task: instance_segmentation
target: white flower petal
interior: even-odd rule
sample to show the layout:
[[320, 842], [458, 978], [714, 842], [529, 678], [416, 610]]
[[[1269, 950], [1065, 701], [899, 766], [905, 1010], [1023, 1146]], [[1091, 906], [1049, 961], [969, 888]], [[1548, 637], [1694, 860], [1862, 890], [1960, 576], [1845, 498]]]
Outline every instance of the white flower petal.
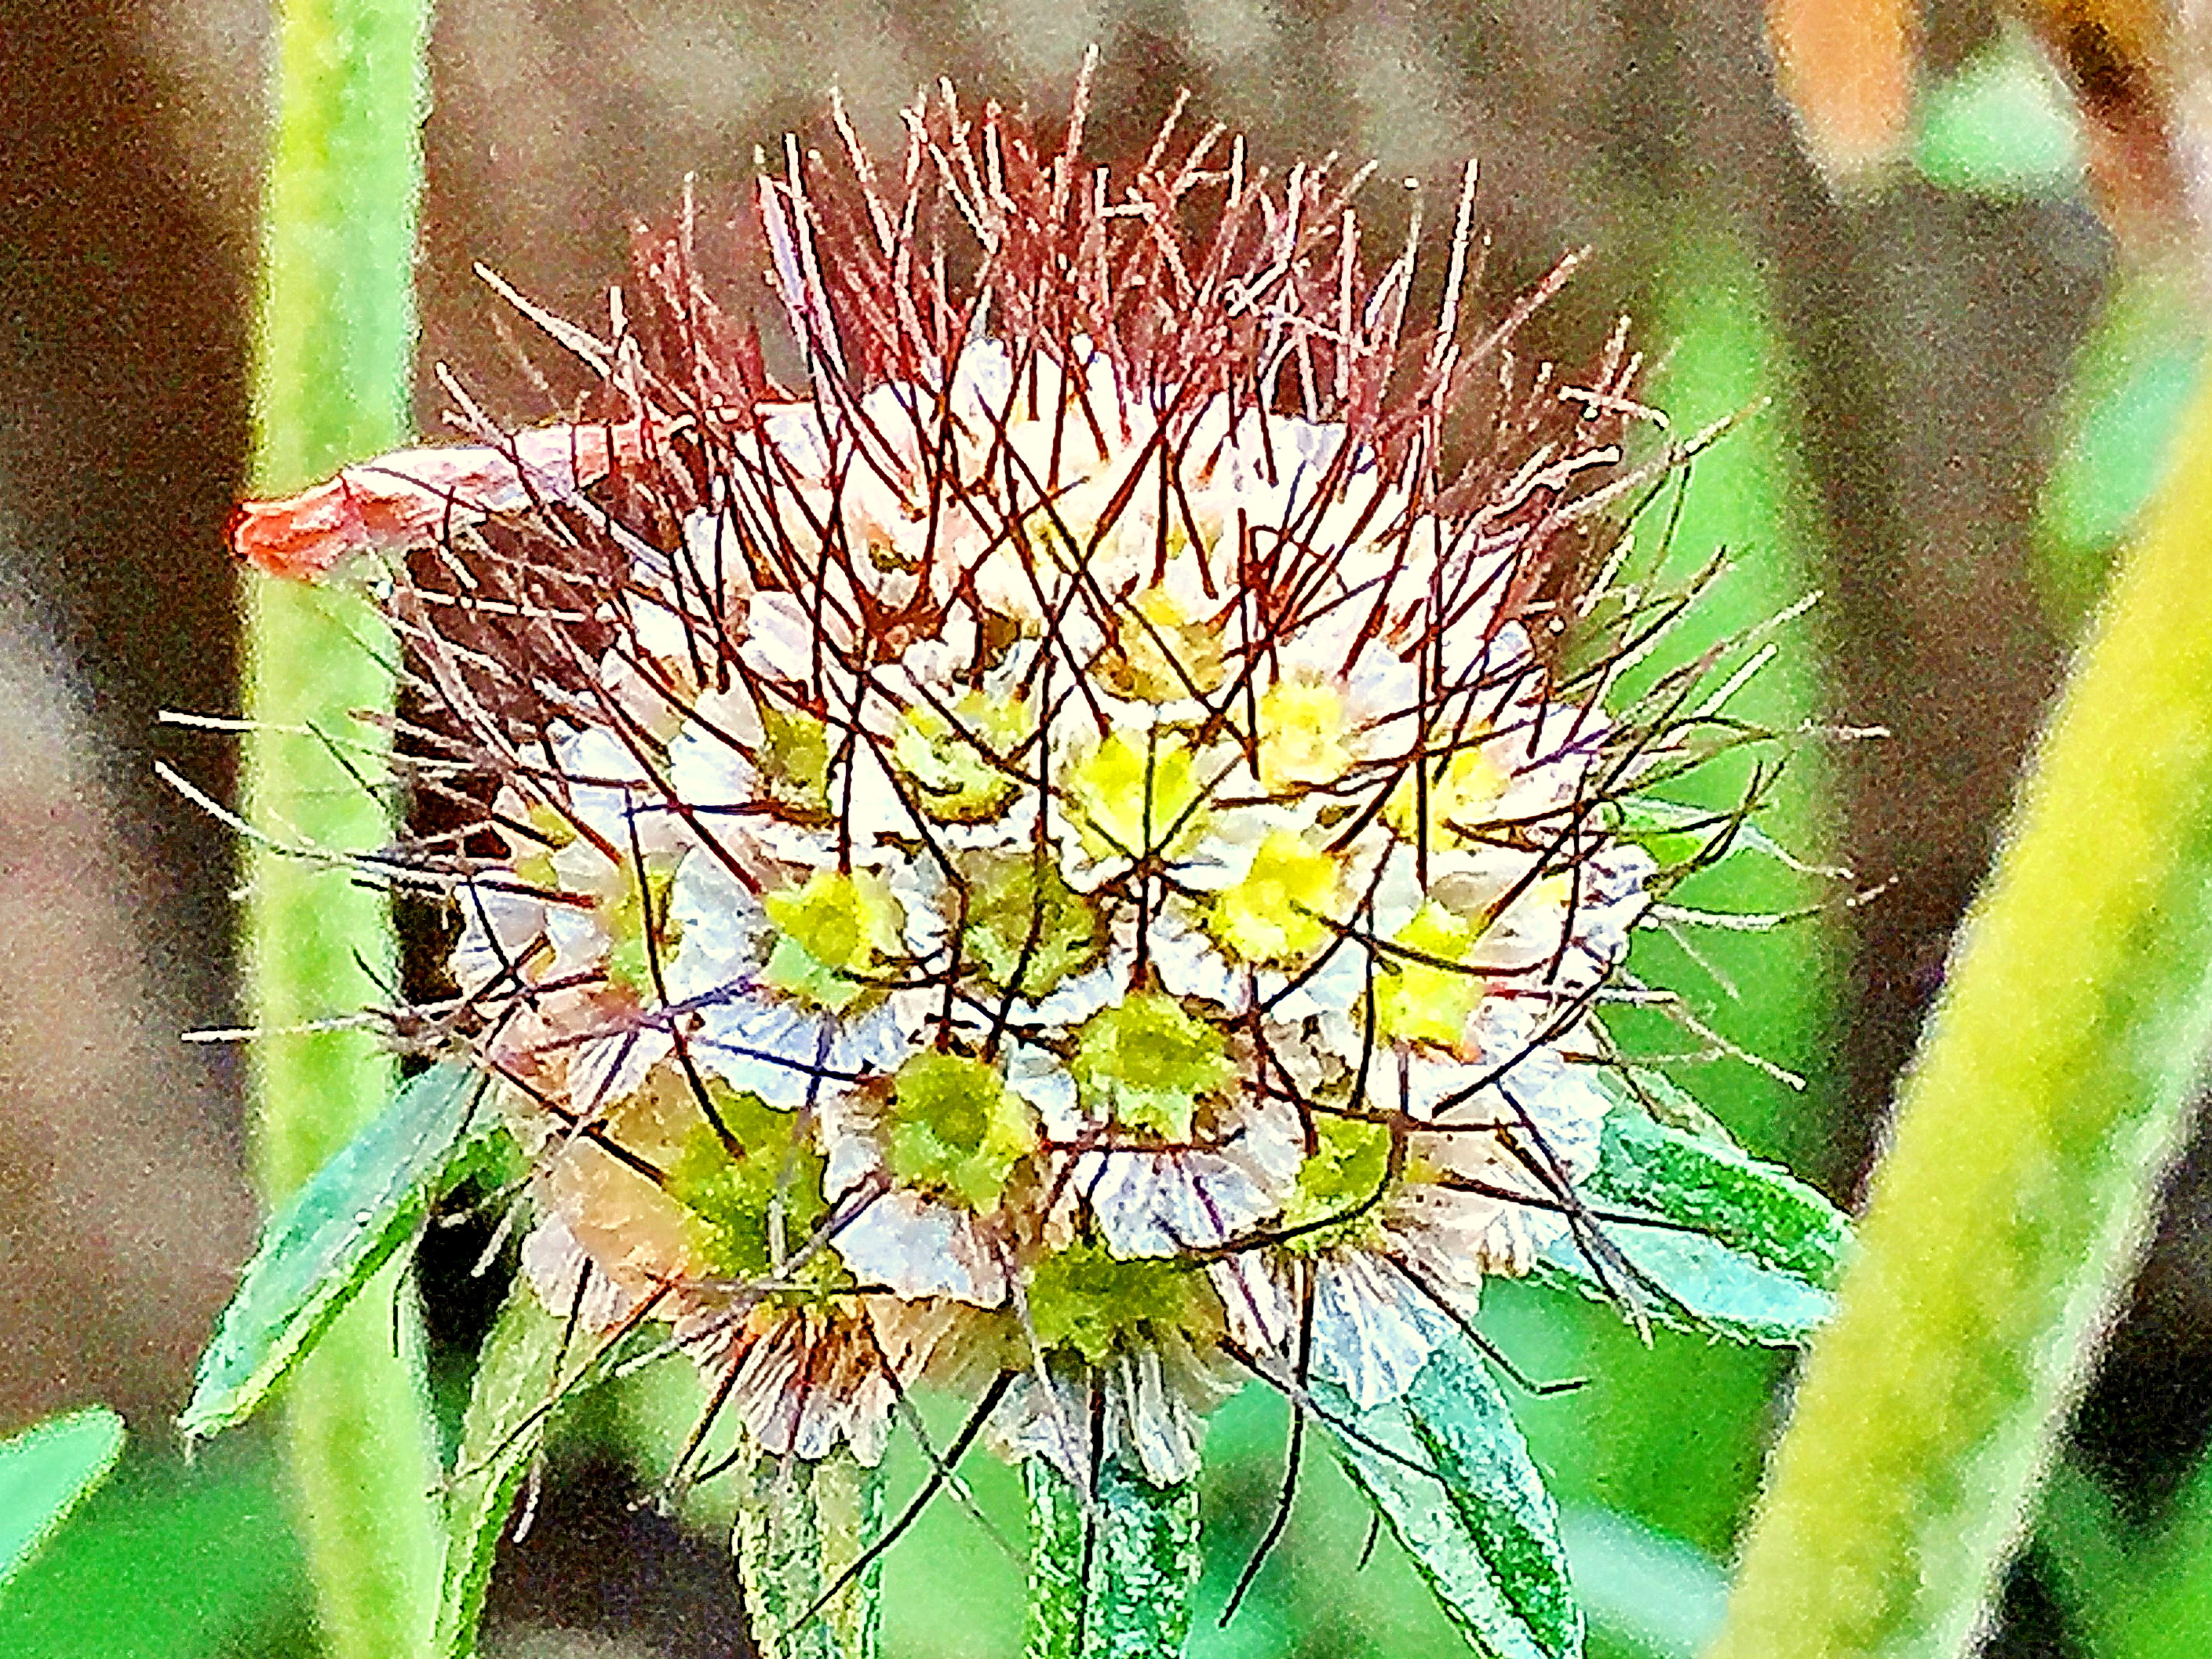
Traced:
[[1386, 1265], [1366, 1255], [1346, 1255], [1322, 1260], [1316, 1274], [1312, 1359], [1316, 1370], [1340, 1385], [1363, 1410], [1400, 1397], [1434, 1350], [1433, 1316], [1424, 1317], [1417, 1291]]
[[1070, 1188], [1094, 1218], [1111, 1252], [1123, 1257], [1171, 1257], [1189, 1249], [1215, 1247], [1251, 1231], [1280, 1208], [1279, 1200], [1246, 1161], [1231, 1155], [1193, 1149], [1158, 1151], [1118, 1150], [1088, 1151], [1076, 1156]]
[[895, 1188], [870, 1201], [838, 1231], [834, 1246], [845, 1263], [864, 1283], [880, 1285], [907, 1298], [942, 1297], [987, 1309], [1003, 1305], [1009, 1291], [1003, 1263], [974, 1214], [911, 1191]]
[[753, 594], [747, 611], [747, 636], [739, 655], [748, 668], [771, 679], [802, 683], [812, 676], [816, 657], [812, 620], [797, 596], [780, 591], [765, 591]]
[[520, 1270], [548, 1312], [563, 1320], [574, 1314], [580, 1328], [590, 1331], [602, 1331], [620, 1323], [634, 1305], [633, 1298], [605, 1273], [597, 1271], [574, 1233], [558, 1217], [544, 1216], [532, 1228], [522, 1246]]

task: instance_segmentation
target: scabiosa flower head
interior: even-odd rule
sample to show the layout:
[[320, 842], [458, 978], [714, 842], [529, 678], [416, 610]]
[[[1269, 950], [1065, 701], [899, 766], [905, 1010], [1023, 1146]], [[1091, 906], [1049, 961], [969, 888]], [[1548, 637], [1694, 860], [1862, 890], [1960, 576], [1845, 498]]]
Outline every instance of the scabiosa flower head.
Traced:
[[458, 822], [402, 860], [453, 903], [453, 1000], [428, 1012], [495, 1077], [534, 1165], [531, 1273], [550, 1305], [605, 1329], [665, 1319], [768, 1451], [878, 1458], [899, 1391], [924, 1378], [986, 1390], [1000, 1443], [1079, 1473], [1108, 1444], [1162, 1483], [1191, 1473], [1205, 1411], [1242, 1376], [1328, 1377], [1364, 1405], [1392, 1397], [1494, 1273], [1518, 1273], [1572, 1225], [1607, 1104], [1591, 1075], [1610, 1050], [1593, 1010], [1644, 908], [1653, 867], [1608, 805], [1671, 749], [1667, 732], [1607, 717], [1605, 667], [1563, 668], [1611, 501], [1626, 488], [1635, 361], [1618, 337], [1581, 383], [1528, 366], [1468, 311], [1471, 178], [1428, 309], [1415, 310], [1419, 230], [1376, 272], [1328, 167], [1267, 173], [1234, 137], [1169, 126], [1133, 169], [1085, 161], [1081, 98], [1058, 144], [994, 105], [971, 114], [951, 95], [908, 112], [906, 153], [886, 167], [850, 135], [762, 179], [724, 258], [696, 213], [646, 234], [604, 336], [531, 313], [591, 374], [584, 418], [511, 434], [468, 410], [478, 445], [408, 452], [247, 516], [240, 544], [271, 567], [313, 573], [362, 550], [410, 651], [419, 713], [406, 731], [413, 779]]

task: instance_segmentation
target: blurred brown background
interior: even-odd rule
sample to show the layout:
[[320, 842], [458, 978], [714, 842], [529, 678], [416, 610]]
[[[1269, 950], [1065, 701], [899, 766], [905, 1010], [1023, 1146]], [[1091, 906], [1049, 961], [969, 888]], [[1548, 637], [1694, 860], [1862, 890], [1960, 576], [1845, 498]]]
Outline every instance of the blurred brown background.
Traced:
[[[661, 211], [695, 169], [708, 198], [743, 183], [755, 146], [816, 115], [834, 80], [868, 132], [888, 139], [897, 105], [940, 73], [975, 93], [1063, 101], [1086, 45], [1102, 49], [1103, 154], [1152, 129], [1184, 85], [1199, 115], [1246, 128], [1263, 159], [1337, 149], [1445, 192], [1466, 155], [1480, 156], [1497, 293], [1585, 242], [1596, 254], [1542, 330], [1565, 353], [1590, 349], [1618, 307], [1637, 307], [1664, 238], [1685, 222], [1725, 225], [1753, 252], [1802, 391], [1802, 456], [1822, 514], [1837, 714], [1895, 734], [1843, 752], [1842, 857], [1891, 891], [1852, 915], [1847, 990], [1826, 1097], [1806, 1105], [1830, 1189], [1850, 1193], [2062, 656], [2030, 577], [2031, 526], [2070, 359], [2114, 276], [2109, 235], [2082, 199], [1996, 199], [1940, 190], [1905, 171], [1840, 194], [1809, 164], [1780, 96], [1756, 6], [1695, 0], [979, 0], [963, 6], [832, 0], [449, 0], [436, 15], [422, 269], [422, 363], [445, 360], [519, 418], [538, 414], [469, 267], [480, 259], [557, 310], [601, 313], [634, 217]], [[84, 0], [71, 7], [0, 0], [0, 1429], [62, 1404], [106, 1398], [149, 1428], [175, 1407], [193, 1353], [250, 1239], [232, 1056], [176, 1035], [230, 1019], [227, 836], [151, 775], [165, 755], [222, 793], [225, 750], [155, 723], [158, 709], [231, 710], [234, 622], [222, 531], [242, 471], [248, 297], [268, 46], [263, 8], [242, 0]], [[2177, 1382], [2212, 1353], [2200, 1183], [2189, 1181], [2166, 1241], [2091, 1428], [2148, 1469], [2201, 1437], [2212, 1394]], [[1919, 36], [1927, 75], [1956, 67], [2001, 27], [1990, 6], [1932, 5]]]

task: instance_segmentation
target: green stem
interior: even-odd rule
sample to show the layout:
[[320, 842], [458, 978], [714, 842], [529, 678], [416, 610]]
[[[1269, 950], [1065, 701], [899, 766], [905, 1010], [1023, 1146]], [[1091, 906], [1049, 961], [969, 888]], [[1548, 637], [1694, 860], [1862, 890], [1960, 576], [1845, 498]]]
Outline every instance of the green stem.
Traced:
[[1194, 1481], [1161, 1489], [1110, 1458], [1102, 1466], [1091, 1504], [1048, 1462], [1033, 1458], [1023, 1466], [1032, 1525], [1029, 1613], [1024, 1649], [1025, 1659], [1176, 1659], [1182, 1653], [1192, 1621], [1192, 1601], [1200, 1570], [1199, 1494]]
[[[346, 462], [393, 447], [409, 436], [414, 323], [411, 278], [419, 181], [426, 0], [287, 0], [281, 9], [276, 124], [267, 183], [255, 377], [253, 488], [264, 495], [295, 489]], [[434, 1444], [423, 1395], [413, 1307], [395, 1271], [383, 1275], [324, 1338], [291, 1383], [288, 1428], [291, 1469], [326, 1639], [341, 1659], [388, 1659], [423, 1650], [435, 1613], [440, 1555]], [[265, 1199], [288, 1194], [386, 1103], [392, 1085], [392, 1062], [367, 1032], [301, 1034], [295, 1028], [389, 1000], [395, 951], [384, 896], [337, 870], [258, 846], [249, 851], [246, 942], [250, 1007], [264, 1036], [252, 1053], [258, 1162]], [[343, 852], [380, 846], [391, 835], [375, 727], [354, 718], [392, 708], [389, 636], [358, 598], [246, 576], [247, 738], [243, 760], [246, 811], [277, 842]], [[307, 726], [337, 740], [286, 734]], [[342, 750], [370, 787], [334, 757]]]
[[518, 1278], [482, 1347], [465, 1418], [447, 1500], [448, 1538], [434, 1659], [475, 1659], [481, 1617], [499, 1544], [507, 1534], [514, 1504], [548, 1435], [566, 1334], [565, 1322], [544, 1310], [530, 1284]]
[[1962, 933], [1948, 986], [1905, 1091], [1834, 1322], [1816, 1341], [1713, 1659], [1957, 1655], [1973, 1639], [2069, 1402], [2148, 1232], [2160, 1177], [2179, 1145], [2212, 1021], [2212, 385], [2205, 386], [2185, 426], [2167, 490], [2115, 588], [2039, 748], [1996, 869]]
[[880, 1559], [818, 1608], [823, 1595], [879, 1536], [884, 1516], [881, 1468], [866, 1468], [842, 1450], [818, 1462], [758, 1455], [742, 1468], [733, 1544], [753, 1642], [763, 1659], [874, 1659], [878, 1648]]

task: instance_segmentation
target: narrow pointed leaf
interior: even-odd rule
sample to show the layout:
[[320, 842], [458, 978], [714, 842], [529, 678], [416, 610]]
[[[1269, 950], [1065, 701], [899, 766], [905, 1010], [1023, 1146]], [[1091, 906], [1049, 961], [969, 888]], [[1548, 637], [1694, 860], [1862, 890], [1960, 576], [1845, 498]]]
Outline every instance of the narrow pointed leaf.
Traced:
[[1110, 1459], [1100, 1468], [1096, 1498], [1087, 1516], [1082, 1495], [1048, 1462], [1034, 1459], [1024, 1466], [1033, 1529], [1024, 1659], [1178, 1659], [1192, 1626], [1192, 1601], [1200, 1567], [1198, 1490], [1194, 1481], [1161, 1488]]
[[1601, 1083], [1624, 1109], [1639, 1108], [1656, 1122], [1729, 1152], [1741, 1153], [1742, 1149], [1728, 1127], [1694, 1097], [1663, 1073], [1646, 1068], [1631, 1068], [1624, 1083], [1605, 1077]]
[[1618, 1205], [1638, 1205], [1669, 1220], [1695, 1225], [1718, 1243], [1765, 1266], [1825, 1283], [1838, 1265], [1850, 1236], [1846, 1218], [1817, 1191], [1782, 1169], [1741, 1151], [1656, 1121], [1640, 1111], [1617, 1107], [1607, 1119], [1600, 1165], [1588, 1185], [1597, 1196]]
[[1555, 1507], [1504, 1401], [1477, 1354], [1456, 1334], [1440, 1344], [1401, 1400], [1362, 1411], [1328, 1383], [1316, 1382], [1313, 1391], [1336, 1436], [1336, 1454], [1476, 1650], [1498, 1659], [1574, 1659], [1583, 1650], [1583, 1623], [1572, 1592]]
[[258, 1249], [199, 1364], [193, 1395], [179, 1423], [187, 1437], [202, 1437], [244, 1421], [353, 1297], [414, 1231], [487, 1123], [477, 1109], [484, 1079], [459, 1066], [438, 1066], [404, 1085], [391, 1105], [314, 1175], [264, 1228]]
[[[1712, 1136], [1656, 1121], [1623, 1090], [1605, 1125], [1598, 1169], [1582, 1188], [1590, 1202], [1613, 1212], [1650, 1216], [1656, 1225], [1616, 1219], [1605, 1224], [1605, 1237], [1632, 1267], [1634, 1291], [1662, 1298], [1656, 1313], [1741, 1340], [1778, 1345], [1795, 1345], [1823, 1321], [1832, 1308], [1832, 1286], [1850, 1237], [1847, 1219], [1810, 1186]], [[1620, 1287], [1625, 1276], [1617, 1266], [1601, 1270], [1576, 1243], [1560, 1239], [1541, 1253], [1545, 1270], [1595, 1295]]]
[[454, 1472], [446, 1495], [447, 1543], [434, 1654], [438, 1659], [471, 1659], [495, 1557], [520, 1487], [548, 1431], [565, 1322], [545, 1311], [527, 1284], [518, 1279], [485, 1343], [465, 1414]]
[[106, 1478], [121, 1453], [125, 1436], [122, 1419], [105, 1407], [94, 1407], [40, 1423], [0, 1444], [0, 1588], [38, 1552], [79, 1503]]

